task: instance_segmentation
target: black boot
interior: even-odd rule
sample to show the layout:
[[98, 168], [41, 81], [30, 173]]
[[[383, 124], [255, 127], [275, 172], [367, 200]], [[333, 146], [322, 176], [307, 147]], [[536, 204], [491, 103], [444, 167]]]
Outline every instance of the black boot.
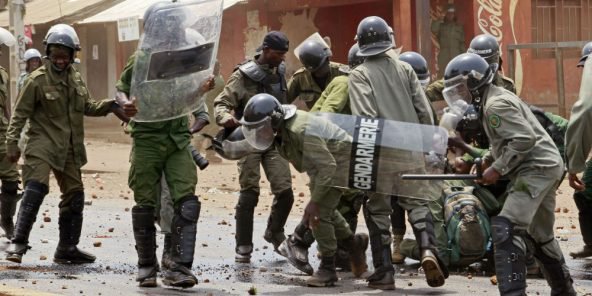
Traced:
[[294, 200], [293, 192], [291, 188], [276, 195], [271, 206], [271, 212], [267, 222], [267, 227], [265, 231], [264, 238], [265, 240], [273, 245], [275, 251], [279, 253], [278, 248], [282, 242], [286, 239], [284, 232], [284, 227], [292, 207]]
[[[421, 265], [426, 277], [426, 281], [430, 287], [439, 287], [444, 285], [446, 277], [448, 279], [449, 274], [445, 264], [441, 260], [438, 255], [437, 246], [435, 240], [435, 236], [433, 228], [432, 216], [427, 208], [417, 208], [412, 211], [425, 211], [424, 218], [416, 221], [412, 221], [413, 231], [419, 246], [421, 258]], [[414, 217], [412, 212], [408, 217]]]
[[175, 210], [175, 215], [172, 222], [171, 245], [171, 256], [173, 263], [163, 279], [163, 284], [175, 287], [187, 288], [192, 287], [198, 283], [197, 279], [191, 270], [194, 256], [194, 252], [196, 240], [197, 223], [200, 214], [201, 204], [196, 196], [189, 196], [182, 199], [179, 205]]
[[288, 236], [288, 238], [282, 242], [278, 248], [278, 253], [287, 258], [292, 265], [299, 270], [309, 275], [312, 275], [314, 271], [308, 260], [308, 250], [314, 241], [314, 237], [312, 236], [312, 232], [302, 221], [296, 228], [294, 233]]
[[83, 220], [84, 194], [83, 192], [74, 192], [69, 205], [62, 205], [60, 202], [60, 212], [58, 224], [59, 224], [60, 239], [54, 255], [54, 262], [61, 264], [78, 264], [93, 263], [97, 258], [93, 255], [77, 248], [81, 234]]
[[306, 280], [307, 285], [313, 287], [324, 287], [333, 286], [338, 279], [335, 268], [335, 256], [322, 256], [321, 261], [318, 269], [311, 277]]
[[16, 205], [20, 197], [17, 193], [18, 187], [18, 181], [2, 181], [1, 191], [0, 198], [0, 226], [4, 231], [8, 239], [12, 239], [14, 231], [14, 223], [13, 218], [15, 214], [16, 210]]
[[372, 247], [373, 264], [375, 269], [374, 273], [367, 278], [368, 283], [368, 287], [373, 289], [388, 290], [395, 290], [394, 274], [395, 272], [391, 262], [391, 255], [390, 244], [385, 245], [379, 245], [379, 248]]
[[33, 225], [35, 221], [41, 205], [45, 196], [48, 192], [48, 187], [44, 184], [33, 181], [29, 181], [26, 185], [22, 201], [19, 208], [19, 212], [16, 223], [12, 243], [7, 250], [6, 260], [18, 263], [21, 263], [22, 257], [30, 247], [28, 245], [28, 239]]
[[132, 222], [134, 235], [136, 246], [135, 246], [138, 256], [138, 274], [136, 280], [139, 284], [140, 287], [157, 287], [157, 280], [158, 264], [156, 256], [156, 229], [154, 225], [154, 208], [150, 207], [134, 206], [132, 209]]
[[574, 200], [579, 212], [578, 214], [579, 218], [579, 223], [581, 232], [583, 239], [585, 245], [580, 250], [573, 252], [568, 253], [574, 259], [592, 257], [592, 223], [589, 223], [589, 218], [592, 214], [592, 201], [589, 200], [583, 192], [575, 192], [574, 195]]
[[381, 230], [374, 221], [370, 212], [367, 206], [365, 206], [363, 211], [366, 223], [369, 231], [374, 273], [367, 278], [369, 288], [385, 290], [395, 290], [394, 273], [394, 269], [391, 260], [391, 255], [390, 244], [383, 244], [383, 237], [390, 236], [390, 231]]
[[256, 191], [247, 190], [241, 192], [239, 196], [239, 200], [235, 208], [236, 212], [235, 218], [236, 220], [236, 235], [235, 233], [236, 244], [235, 253], [236, 251], [235, 262], [246, 263], [250, 262], [251, 255], [253, 248], [252, 235], [253, 237], [253, 228], [254, 210], [257, 205], [259, 195]]
[[491, 217], [492, 238], [494, 245], [494, 256], [496, 276], [498, 281], [498, 288], [501, 295], [526, 295], [526, 252], [514, 244], [513, 240], [516, 235], [526, 241], [526, 231], [518, 231], [514, 229], [514, 225], [505, 217], [501, 216]]
[[[577, 295], [573, 287], [573, 279], [571, 278], [570, 273], [562, 254], [560, 259], [555, 259], [546, 254], [543, 249], [544, 244], [535, 244], [534, 256], [538, 259], [541, 270], [551, 289], [551, 296], [566, 296]], [[545, 244], [557, 244], [554, 238], [550, 241]]]
[[167, 233], [164, 235], [163, 244], [163, 251], [161, 263], [162, 264], [162, 268], [165, 270], [170, 268], [172, 264], [171, 251], [171, 233]]

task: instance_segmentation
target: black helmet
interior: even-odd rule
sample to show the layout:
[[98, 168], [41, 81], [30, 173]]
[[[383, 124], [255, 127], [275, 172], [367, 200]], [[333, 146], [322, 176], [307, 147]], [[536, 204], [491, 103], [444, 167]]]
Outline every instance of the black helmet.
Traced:
[[499, 60], [500, 56], [499, 51], [499, 44], [496, 39], [496, 38], [489, 34], [482, 34], [475, 37], [471, 40], [469, 48], [467, 51], [469, 53], [473, 53], [478, 55], [485, 59], [488, 64], [498, 64], [498, 66], [500, 62]]
[[359, 51], [359, 47], [357, 43], [355, 43], [350, 49], [348, 55], [348, 64], [351, 69], [364, 62], [364, 57], [362, 57], [358, 55]]
[[583, 67], [588, 57], [592, 51], [592, 42], [589, 42], [582, 48], [581, 57], [578, 64], [577, 63], [577, 67]]
[[394, 45], [393, 31], [383, 19], [377, 16], [370, 16], [372, 17], [367, 17], [360, 22], [357, 29], [356, 39], [360, 49], [358, 55], [363, 57], [376, 55], [384, 52], [392, 48]]
[[70, 32], [66, 31], [57, 31], [50, 34], [47, 39], [45, 51], [49, 57], [49, 49], [51, 45], [58, 45], [66, 47], [72, 49], [72, 61], [74, 58], [74, 52], [80, 48], [76, 45], [75, 37]]
[[411, 65], [419, 80], [424, 80], [430, 78], [430, 73], [428, 67], [427, 62], [423, 56], [416, 52], [409, 51], [404, 53], [399, 56], [399, 60], [403, 61]]
[[50, 27], [43, 40], [43, 44], [47, 47], [49, 36], [53, 34], [54, 33], [63, 33], [67, 34], [71, 36], [74, 42], [76, 52], [81, 50], [80, 43], [78, 36], [75, 30], [72, 26], [65, 24], [57, 24]]
[[268, 117], [271, 119], [271, 124], [274, 129], [277, 129], [281, 123], [284, 117], [284, 110], [281, 104], [273, 95], [262, 93], [251, 97], [245, 106], [241, 123], [246, 126], [259, 123], [260, 122]]
[[242, 124], [241, 128], [247, 142], [254, 148], [258, 150], [266, 150], [273, 144], [276, 132], [278, 131], [284, 120], [285, 110], [276, 98], [268, 94], [262, 93], [251, 97], [245, 106], [242, 118], [240, 122]]
[[495, 74], [494, 72], [493, 65], [490, 66], [481, 56], [471, 53], [465, 53], [457, 56], [449, 62], [445, 70], [444, 75], [445, 85], [449, 86], [454, 83], [457, 77], [461, 76], [467, 79], [467, 86], [470, 91], [475, 91], [483, 86], [491, 83]]
[[324, 44], [318, 42], [312, 41], [306, 41], [301, 47], [299, 51], [299, 57], [300, 62], [304, 65], [307, 70], [314, 72], [323, 66], [329, 59], [332, 55], [331, 50]]

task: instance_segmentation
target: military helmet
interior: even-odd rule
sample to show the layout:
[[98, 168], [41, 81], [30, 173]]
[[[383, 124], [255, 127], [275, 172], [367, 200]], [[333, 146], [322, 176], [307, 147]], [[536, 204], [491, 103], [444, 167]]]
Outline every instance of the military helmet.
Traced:
[[49, 56], [49, 49], [51, 45], [58, 45], [66, 47], [72, 49], [72, 60], [75, 56], [74, 52], [80, 49], [80, 47], [76, 41], [77, 37], [70, 32], [65, 30], [60, 30], [62, 31], [57, 31], [53, 32], [47, 37], [45, 50], [47, 55]]
[[394, 40], [392, 28], [381, 18], [377, 16], [370, 16], [362, 20], [359, 24], [357, 30], [356, 39], [360, 50], [358, 55], [363, 57], [376, 55], [385, 52], [394, 47]]
[[41, 53], [36, 49], [32, 48], [27, 50], [26, 50], [24, 54], [24, 61], [27, 62], [31, 59], [36, 58], [37, 58], [41, 59], [42, 57]]
[[245, 106], [242, 119], [240, 121], [242, 131], [247, 141], [254, 149], [261, 150], [267, 150], [273, 143], [277, 132], [280, 128], [283, 122], [286, 113], [284, 109], [277, 99], [273, 96], [268, 94], [262, 93], [251, 97]]
[[430, 73], [428, 67], [427, 62], [423, 56], [416, 52], [409, 51], [404, 53], [399, 56], [399, 60], [403, 61], [411, 65], [419, 80], [424, 80], [430, 77]]
[[499, 64], [500, 54], [499, 44], [496, 39], [496, 38], [489, 34], [480, 34], [472, 39], [468, 48], [467, 52], [476, 54], [480, 56], [486, 60], [488, 64]]
[[306, 41], [301, 47], [298, 54], [300, 62], [304, 65], [306, 69], [312, 72], [316, 71], [327, 62], [332, 55], [331, 49], [324, 44], [318, 42], [312, 41]]
[[348, 64], [351, 69], [364, 62], [364, 57], [362, 57], [358, 54], [359, 52], [359, 47], [357, 43], [355, 43], [350, 49], [348, 53]]
[[277, 128], [280, 124], [284, 117], [284, 110], [281, 104], [273, 95], [262, 93], [251, 97], [245, 106], [243, 113], [243, 117], [241, 121], [243, 125], [247, 125], [255, 124], [269, 117], [271, 120], [272, 127]]
[[494, 66], [489, 65], [484, 58], [476, 54], [470, 53], [464, 53], [453, 58], [448, 64], [445, 70], [444, 75], [445, 85], [449, 86], [451, 82], [455, 81], [459, 76], [466, 79], [467, 88], [471, 91], [475, 91], [483, 86], [491, 83], [494, 76]]
[[72, 40], [73, 40], [74, 48], [77, 52], [81, 50], [79, 37], [78, 36], [76, 32], [72, 26], [65, 24], [56, 24], [49, 29], [44, 38], [43, 43], [47, 48], [48, 42], [49, 36], [50, 36], [54, 33], [69, 34]]
[[592, 42], [589, 42], [582, 48], [581, 57], [577, 65], [577, 67], [583, 67], [588, 57], [592, 51]]

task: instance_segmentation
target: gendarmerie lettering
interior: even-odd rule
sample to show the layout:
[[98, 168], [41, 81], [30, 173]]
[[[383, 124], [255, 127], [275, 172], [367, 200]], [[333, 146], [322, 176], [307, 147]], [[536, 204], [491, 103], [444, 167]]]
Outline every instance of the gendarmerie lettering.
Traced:
[[373, 168], [374, 164], [373, 162], [375, 151], [375, 147], [377, 136], [378, 125], [379, 121], [374, 119], [361, 119], [361, 125], [358, 136], [358, 142], [355, 153], [354, 177], [353, 179], [355, 188], [366, 190], [371, 189]]

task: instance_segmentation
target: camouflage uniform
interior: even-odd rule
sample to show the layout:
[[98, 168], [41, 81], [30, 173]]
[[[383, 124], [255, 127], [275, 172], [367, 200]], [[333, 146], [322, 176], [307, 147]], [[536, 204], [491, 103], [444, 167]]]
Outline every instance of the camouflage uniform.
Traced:
[[288, 87], [286, 95], [287, 101], [288, 103], [292, 103], [296, 98], [299, 98], [306, 103], [307, 107], [311, 109], [319, 98], [324, 90], [334, 78], [346, 74], [339, 70], [340, 68], [345, 66], [331, 61], [329, 65], [330, 69], [325, 84], [321, 86], [316, 83], [311, 72], [304, 67], [296, 71], [288, 83]]
[[[54, 261], [62, 263], [69, 262], [70, 255], [79, 250], [75, 247], [79, 242], [82, 226], [84, 202], [84, 192], [80, 169], [87, 161], [84, 143], [84, 116], [106, 116], [114, 105], [114, 100], [93, 101], [80, 74], [71, 66], [61, 72], [56, 72], [50, 62], [46, 61], [42, 67], [31, 73], [19, 95], [7, 134], [6, 144], [8, 152], [20, 151], [18, 143], [22, 130], [28, 120], [30, 128], [27, 134], [29, 138], [24, 151], [23, 179], [25, 184], [25, 190], [20, 207], [14, 235], [13, 244], [9, 250], [9, 258], [16, 254], [15, 262], [19, 262], [23, 252], [22, 247], [27, 245], [29, 235], [41, 204], [48, 191], [50, 171], [54, 173], [61, 191], [60, 213], [59, 220], [60, 238]], [[85, 253], [83, 262], [93, 262], [95, 257]]]
[[[253, 213], [259, 199], [260, 189], [259, 183], [260, 179], [260, 169], [262, 165], [269, 181], [274, 198], [264, 237], [268, 242], [272, 242], [276, 249], [285, 238], [284, 227], [293, 203], [292, 181], [288, 162], [278, 154], [277, 149], [273, 147], [265, 151], [248, 155], [238, 161], [240, 192], [239, 200], [236, 207], [236, 242], [237, 260], [246, 260], [252, 251], [253, 247], [252, 237], [253, 229]], [[260, 65], [250, 61], [251, 67], [258, 67], [260, 72], [265, 73], [267, 83], [256, 81], [247, 75], [248, 70], [239, 66], [230, 77], [223, 90], [214, 101], [216, 123], [221, 126], [228, 120], [233, 117], [241, 119], [244, 107], [250, 98], [256, 94], [266, 92], [275, 96], [280, 102], [284, 101], [285, 92], [281, 89], [274, 91], [272, 85], [282, 85], [283, 78], [278, 68], [271, 68], [267, 65]], [[245, 255], [246, 258], [238, 258]], [[246, 63], [241, 66], [250, 64]]]
[[6, 158], [6, 133], [10, 118], [9, 99], [7, 92], [7, 87], [9, 83], [9, 77], [7, 71], [2, 67], [0, 67], [0, 109], [2, 112], [0, 126], [0, 180], [2, 181], [0, 197], [0, 225], [6, 233], [7, 238], [11, 239], [13, 235], [14, 225], [13, 219], [16, 209], [16, 205], [18, 201], [19, 197], [17, 193], [20, 176], [17, 170], [17, 164], [10, 161]]

